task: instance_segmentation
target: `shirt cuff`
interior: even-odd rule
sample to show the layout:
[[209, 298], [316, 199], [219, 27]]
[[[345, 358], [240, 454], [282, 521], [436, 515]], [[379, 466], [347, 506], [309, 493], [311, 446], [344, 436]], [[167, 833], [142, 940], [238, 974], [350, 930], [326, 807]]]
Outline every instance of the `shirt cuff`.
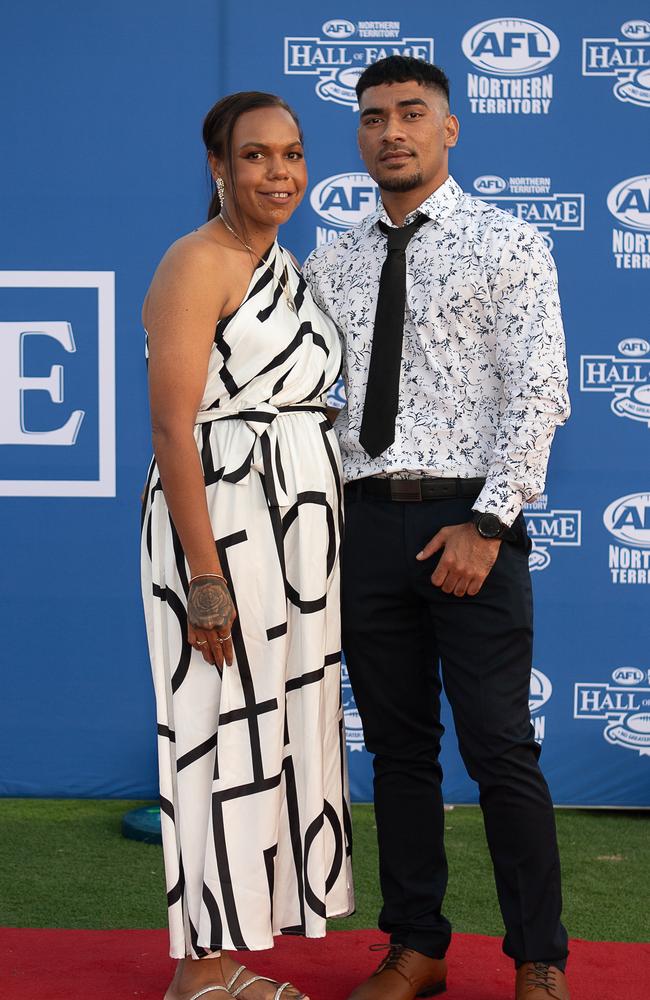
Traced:
[[472, 510], [487, 513], [495, 514], [506, 526], [511, 527], [528, 499], [527, 494], [514, 488], [509, 484], [492, 482], [488, 479], [475, 502], [472, 506]]

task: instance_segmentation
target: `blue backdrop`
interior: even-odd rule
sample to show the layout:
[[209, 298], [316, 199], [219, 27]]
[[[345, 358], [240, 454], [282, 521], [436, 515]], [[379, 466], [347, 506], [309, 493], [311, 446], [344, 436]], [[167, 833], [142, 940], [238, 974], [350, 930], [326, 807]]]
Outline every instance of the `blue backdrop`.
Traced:
[[[367, 63], [395, 51], [433, 59], [448, 72], [462, 135], [450, 168], [464, 188], [539, 226], [558, 263], [575, 412], [556, 438], [546, 492], [527, 510], [536, 601], [536, 643], [531, 705], [544, 768], [557, 804], [650, 806], [650, 681], [648, 587], [650, 580], [650, 331], [647, 307], [650, 271], [650, 24], [632, 3], [558, 2], [520, 3], [509, 20], [497, 6], [475, 1], [436, 10], [426, 2], [274, 4], [197, 0], [181, 8], [174, 0], [53, 5], [40, 1], [4, 9], [0, 37], [4, 150], [0, 170], [3, 227], [0, 240], [0, 498], [2, 513], [2, 717], [0, 731], [0, 792], [6, 795], [152, 796], [156, 789], [153, 703], [139, 593], [139, 496], [150, 452], [139, 306], [157, 261], [171, 241], [203, 221], [208, 195], [200, 129], [203, 113], [226, 91], [257, 88], [278, 92], [294, 105], [305, 127], [311, 192], [281, 238], [300, 258], [363, 217], [378, 197], [355, 148], [354, 81]], [[353, 793], [358, 800], [371, 798], [370, 764], [349, 685], [344, 675], [344, 701]], [[476, 798], [449, 731], [444, 752], [446, 800], [471, 803]]]

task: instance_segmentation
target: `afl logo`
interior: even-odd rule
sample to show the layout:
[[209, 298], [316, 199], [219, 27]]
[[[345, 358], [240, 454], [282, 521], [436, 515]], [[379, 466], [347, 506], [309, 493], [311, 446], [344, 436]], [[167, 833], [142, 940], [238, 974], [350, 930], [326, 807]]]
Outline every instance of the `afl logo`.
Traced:
[[525, 75], [540, 72], [557, 57], [560, 47], [559, 40], [553, 31], [538, 22], [526, 19], [493, 19], [477, 24], [468, 30], [462, 39], [462, 52], [479, 69], [489, 74], [504, 75]]
[[376, 208], [379, 198], [379, 188], [369, 175], [364, 173], [336, 174], [323, 180], [315, 186], [310, 195], [310, 204], [314, 211], [323, 219], [331, 225], [342, 228], [349, 228], [361, 222], [363, 218]]
[[611, 214], [621, 223], [629, 228], [646, 231], [650, 231], [650, 175], [648, 174], [627, 179], [621, 182], [611, 189], [607, 197], [607, 206]]
[[650, 352], [650, 342], [642, 338], [634, 337], [622, 340], [618, 345], [618, 350], [622, 356], [632, 358], [640, 358]]
[[643, 20], [631, 20], [624, 23], [621, 28], [621, 34], [627, 38], [636, 41], [644, 41], [650, 39], [650, 22]]
[[547, 676], [537, 669], [533, 669], [531, 673], [529, 696], [529, 709], [532, 715], [540, 710], [548, 701], [552, 694], [552, 684]]
[[345, 40], [355, 34], [356, 29], [354, 24], [348, 20], [340, 19], [330, 19], [323, 24], [322, 29], [323, 33], [326, 37], [338, 40]]
[[496, 175], [483, 175], [475, 179], [473, 186], [480, 194], [490, 194], [494, 195], [500, 193], [506, 189], [507, 183], [504, 179]]
[[614, 670], [612, 676], [615, 683], [620, 685], [633, 686], [637, 686], [641, 684], [645, 681], [645, 675], [644, 671], [636, 667], [621, 667]]
[[605, 526], [612, 535], [624, 544], [644, 548], [650, 548], [650, 493], [646, 492], [628, 495], [613, 501], [606, 509], [603, 516]]

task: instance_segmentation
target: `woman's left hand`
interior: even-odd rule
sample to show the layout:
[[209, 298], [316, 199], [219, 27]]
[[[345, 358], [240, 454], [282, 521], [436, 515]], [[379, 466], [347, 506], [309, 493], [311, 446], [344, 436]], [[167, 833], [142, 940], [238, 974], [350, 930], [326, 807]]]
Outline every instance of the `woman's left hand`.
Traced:
[[229, 667], [233, 662], [232, 627], [236, 617], [236, 611], [226, 582], [223, 578], [212, 575], [194, 577], [190, 585], [187, 610], [188, 622], [188, 641], [192, 646], [200, 651], [207, 662], [222, 668], [224, 661]]

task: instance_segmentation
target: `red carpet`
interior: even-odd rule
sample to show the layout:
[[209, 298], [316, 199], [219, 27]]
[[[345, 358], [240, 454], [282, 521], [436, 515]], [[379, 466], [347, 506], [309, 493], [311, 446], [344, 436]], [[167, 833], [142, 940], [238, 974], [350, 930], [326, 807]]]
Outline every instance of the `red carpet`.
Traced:
[[[167, 936], [165, 931], [92, 931], [17, 929], [0, 929], [0, 1000], [131, 1000], [161, 1000], [174, 965], [166, 956]], [[380, 956], [367, 950], [370, 944], [384, 940], [377, 931], [331, 932], [324, 941], [307, 941], [297, 938], [281, 937], [275, 950], [253, 954], [254, 968], [279, 979], [290, 978], [308, 992], [312, 1000], [345, 1000], [352, 988], [374, 968]], [[650, 996], [650, 944], [600, 943], [572, 941], [570, 965], [572, 1000], [647, 1000]], [[459, 934], [455, 936], [451, 950], [448, 1000], [513, 1000], [513, 979], [511, 963], [502, 955], [498, 938]]]

